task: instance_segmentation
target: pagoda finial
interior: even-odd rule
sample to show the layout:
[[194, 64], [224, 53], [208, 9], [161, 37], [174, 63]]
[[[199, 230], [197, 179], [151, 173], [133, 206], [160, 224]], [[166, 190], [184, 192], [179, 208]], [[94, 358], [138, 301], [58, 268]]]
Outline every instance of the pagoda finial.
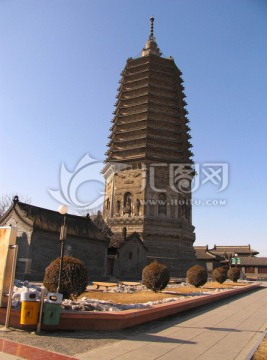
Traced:
[[152, 15], [150, 18], [150, 33], [149, 38], [142, 52], [142, 56], [147, 56], [145, 55], [153, 54], [159, 56], [163, 55], [162, 54], [156, 43], [154, 35], [154, 18]]
[[154, 36], [154, 18], [152, 15], [150, 18], [150, 36], [148, 37], [153, 38]]

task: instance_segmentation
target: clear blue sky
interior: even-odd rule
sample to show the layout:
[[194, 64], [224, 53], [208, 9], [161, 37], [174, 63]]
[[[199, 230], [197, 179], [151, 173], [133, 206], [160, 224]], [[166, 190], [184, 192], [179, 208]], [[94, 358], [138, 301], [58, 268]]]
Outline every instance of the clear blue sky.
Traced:
[[[30, 196], [32, 204], [57, 210], [59, 204], [48, 194], [48, 189], [59, 189], [59, 168], [63, 162], [70, 171], [74, 170], [79, 160], [87, 153], [97, 159], [104, 159], [120, 73], [124, 68], [127, 58], [138, 56], [149, 35], [149, 19], [152, 14], [155, 18], [155, 34], [158, 45], [165, 56], [173, 56], [177, 65], [182, 70], [187, 100], [195, 162], [227, 162], [230, 170], [229, 187], [224, 191], [217, 194], [215, 185], [207, 184], [199, 189], [193, 196], [197, 199], [226, 199], [226, 206], [195, 206], [193, 210], [193, 222], [196, 228], [196, 245], [230, 244], [250, 244], [263, 256], [267, 256], [266, 225], [267, 208], [266, 125], [267, 115], [267, 0], [134, 0], [0, 0], [0, 90], [1, 162], [0, 194], [15, 193]], [[79, 190], [80, 197], [87, 196], [91, 190], [84, 184]]]

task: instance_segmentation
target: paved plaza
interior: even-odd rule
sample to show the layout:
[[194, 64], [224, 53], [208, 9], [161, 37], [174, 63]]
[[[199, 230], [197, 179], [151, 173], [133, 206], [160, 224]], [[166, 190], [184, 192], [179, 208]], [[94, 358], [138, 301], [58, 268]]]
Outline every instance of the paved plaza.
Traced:
[[[8, 343], [3, 350], [4, 343], [1, 348], [5, 353], [0, 353], [0, 359], [43, 359], [40, 355], [55, 360], [79, 359], [84, 360], [110, 360], [114, 359], [123, 360], [132, 359], [136, 360], [143, 359], [148, 359], [172, 360], [176, 359], [225, 360], [249, 360], [265, 333], [267, 326], [267, 289], [265, 285], [261, 289], [196, 309], [151, 323], [146, 326], [135, 327], [132, 331], [127, 329], [127, 339], [114, 341], [105, 345], [79, 354], [79, 346], [76, 353], [72, 357], [59, 355], [54, 352], [45, 353], [43, 349], [39, 351], [36, 347], [28, 347], [27, 351], [23, 352], [23, 345], [19, 344], [16, 352], [8, 351]], [[57, 338], [58, 341], [68, 341], [68, 339]], [[16, 348], [16, 342], [9, 346]], [[89, 335], [88, 339], [84, 338], [84, 342], [89, 341]], [[45, 337], [42, 337], [41, 341], [45, 341]], [[75, 331], [72, 336], [75, 340]]]

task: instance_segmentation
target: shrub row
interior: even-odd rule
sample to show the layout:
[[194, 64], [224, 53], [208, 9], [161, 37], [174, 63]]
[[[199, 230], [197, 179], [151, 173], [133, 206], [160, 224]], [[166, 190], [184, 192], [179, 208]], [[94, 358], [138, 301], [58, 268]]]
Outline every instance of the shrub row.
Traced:
[[[63, 295], [64, 298], [68, 298], [72, 296], [78, 296], [85, 291], [88, 283], [88, 275], [87, 270], [83, 262], [76, 258], [64, 255], [63, 262], [60, 291]], [[155, 292], [162, 290], [168, 285], [170, 278], [168, 267], [155, 261], [144, 267], [142, 274], [142, 281], [145, 286]], [[56, 292], [58, 284], [60, 263], [60, 258], [57, 258], [46, 268], [44, 281], [44, 285], [49, 292]], [[208, 276], [207, 270], [197, 264], [187, 271], [187, 279], [188, 283], [196, 287], [202, 286], [207, 282]], [[222, 283], [228, 278], [236, 283], [240, 276], [240, 270], [236, 268], [229, 269], [228, 271], [222, 267], [217, 267], [213, 272], [212, 280]]]

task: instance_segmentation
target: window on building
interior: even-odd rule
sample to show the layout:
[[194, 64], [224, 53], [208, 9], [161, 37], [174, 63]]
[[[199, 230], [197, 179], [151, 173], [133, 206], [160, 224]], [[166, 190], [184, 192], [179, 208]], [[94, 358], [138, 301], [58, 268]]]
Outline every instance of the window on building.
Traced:
[[258, 273], [262, 273], [261, 274], [263, 273], [266, 274], [267, 272], [267, 267], [259, 267], [258, 269]]
[[255, 268], [253, 267], [245, 267], [245, 273], [255, 273]]
[[133, 257], [133, 253], [131, 252], [129, 252], [128, 257], [130, 261]]
[[138, 216], [140, 215], [140, 210], [141, 204], [139, 199], [137, 199], [135, 203], [135, 215]]
[[116, 211], [117, 215], [120, 215], [120, 209], [121, 205], [119, 200], [117, 200], [116, 205]]
[[107, 198], [106, 203], [106, 209], [109, 210], [110, 208], [110, 200], [111, 199]]

